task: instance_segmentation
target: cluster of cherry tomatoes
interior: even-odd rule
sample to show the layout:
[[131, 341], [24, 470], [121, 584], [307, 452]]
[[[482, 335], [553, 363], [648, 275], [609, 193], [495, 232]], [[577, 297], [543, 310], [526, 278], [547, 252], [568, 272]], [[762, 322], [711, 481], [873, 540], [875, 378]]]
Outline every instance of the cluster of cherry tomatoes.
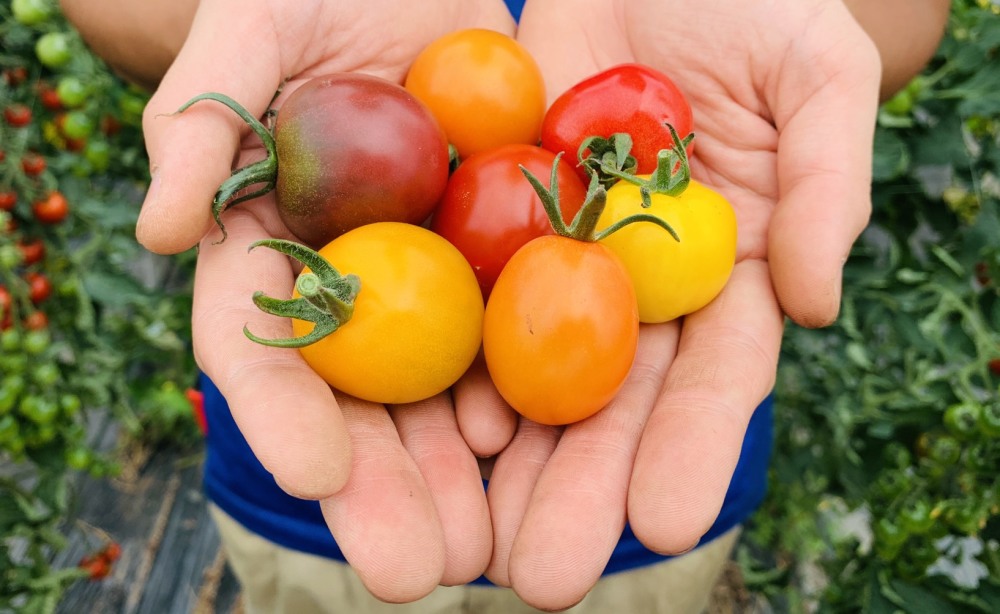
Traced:
[[[415, 59], [402, 86], [374, 77], [345, 74], [316, 78], [291, 94], [278, 111], [273, 131], [249, 118], [271, 156], [254, 168], [238, 171], [220, 190], [216, 214], [238, 201], [231, 199], [260, 180], [264, 164], [283, 220], [304, 245], [276, 240], [259, 242], [305, 263], [291, 300], [254, 296], [262, 310], [293, 318], [294, 338], [256, 341], [300, 349], [308, 363], [337, 389], [375, 402], [413, 402], [445, 390], [462, 376], [482, 348], [490, 375], [503, 397], [522, 415], [545, 424], [567, 424], [599, 411], [621, 387], [634, 359], [640, 322], [664, 323], [702, 308], [721, 291], [735, 263], [736, 221], [732, 207], [720, 194], [691, 179], [688, 155], [693, 146], [692, 108], [669, 77], [640, 64], [617, 65], [572, 87], [547, 107], [543, 77], [534, 59], [512, 38], [489, 30], [463, 30], [434, 41]], [[242, 107], [220, 95], [204, 94], [185, 105], [209, 98], [225, 103], [248, 119]]]

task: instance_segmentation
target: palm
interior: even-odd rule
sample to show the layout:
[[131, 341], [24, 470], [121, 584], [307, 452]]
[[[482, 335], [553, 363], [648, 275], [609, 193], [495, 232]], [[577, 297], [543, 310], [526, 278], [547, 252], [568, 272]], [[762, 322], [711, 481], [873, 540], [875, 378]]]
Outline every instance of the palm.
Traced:
[[341, 71], [366, 72], [399, 82], [417, 51], [437, 36], [459, 28], [484, 27], [512, 33], [513, 23], [501, 0], [448, 0], [429, 7], [409, 1], [287, 3], [275, 1], [249, 11], [237, 0], [203, 0], [186, 43], [146, 109], [144, 128], [153, 176], [138, 228], [139, 240], [153, 251], [171, 253], [200, 244], [194, 296], [193, 335], [197, 362], [222, 391], [241, 430], [259, 460], [287, 492], [300, 497], [320, 500], [324, 515], [339, 545], [365, 584], [377, 596], [388, 601], [412, 601], [442, 583], [461, 583], [477, 578], [488, 560], [492, 534], [476, 461], [459, 434], [447, 394], [424, 402], [418, 411], [377, 406], [334, 394], [295, 352], [252, 344], [241, 332], [244, 324], [262, 337], [288, 337], [291, 325], [257, 310], [249, 299], [256, 289], [273, 296], [287, 296], [295, 273], [287, 258], [269, 250], [245, 251], [256, 239], [290, 236], [278, 218], [272, 195], [242, 203], [223, 215], [229, 237], [222, 243], [210, 216], [212, 196], [235, 164], [241, 166], [262, 156], [260, 143], [234, 114], [221, 105], [202, 101], [179, 115], [172, 112], [197, 94], [210, 91], [225, 93], [259, 117], [266, 111], [280, 85], [285, 84], [274, 108], [306, 78]]
[[[498, 583], [511, 584], [529, 603], [546, 608], [566, 607], [582, 597], [600, 574], [627, 517], [642, 543], [661, 553], [681, 552], [693, 546], [715, 520], [736, 464], [749, 416], [773, 385], [784, 312], [804, 325], [822, 325], [835, 317], [839, 301], [839, 272], [850, 245], [867, 219], [871, 136], [878, 90], [878, 59], [872, 46], [838, 0], [781, 1], [764, 8], [758, 2], [659, 0], [553, 0], [527, 3], [517, 37], [540, 61], [552, 98], [586, 76], [619, 63], [640, 62], [666, 72], [688, 96], [695, 113], [694, 177], [721, 191], [735, 205], [739, 226], [738, 264], [729, 283], [717, 301], [680, 322], [644, 327], [634, 371], [616, 400], [597, 416], [558, 433], [522, 421], [516, 435], [497, 461], [489, 491], [496, 543], [489, 573]], [[475, 441], [476, 451], [499, 447], [496, 441]]]

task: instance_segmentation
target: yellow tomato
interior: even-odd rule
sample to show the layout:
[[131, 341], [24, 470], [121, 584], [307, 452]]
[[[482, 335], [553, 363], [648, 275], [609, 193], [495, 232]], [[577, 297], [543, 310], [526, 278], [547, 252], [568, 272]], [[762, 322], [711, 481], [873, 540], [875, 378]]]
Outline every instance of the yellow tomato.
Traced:
[[529, 53], [513, 38], [495, 31], [484, 29], [465, 29], [446, 35], [434, 41], [421, 52], [412, 64], [405, 81], [405, 87], [428, 107], [441, 125], [449, 140], [463, 159], [475, 153], [509, 144], [536, 144], [539, 140], [542, 121], [546, 106], [544, 82], [538, 65]]
[[[484, 309], [482, 294], [472, 269], [460, 252], [443, 238], [419, 226], [392, 222], [381, 222], [360, 227], [342, 235], [318, 251], [343, 275], [354, 274], [360, 278], [361, 289], [357, 296], [352, 317], [337, 330], [313, 344], [299, 349], [310, 366], [334, 388], [356, 397], [379, 403], [406, 403], [428, 398], [449, 388], [471, 365], [480, 347]], [[292, 319], [295, 336], [305, 335], [312, 330], [314, 323]]]
[[620, 257], [628, 270], [637, 294], [640, 320], [646, 323], [665, 322], [701, 309], [715, 298], [726, 284], [735, 264], [737, 229], [735, 211], [721, 194], [693, 180], [678, 197], [653, 193], [649, 209], [643, 209], [639, 187], [626, 181], [620, 181], [608, 190], [607, 205], [598, 224], [598, 229], [602, 229], [627, 216], [642, 213], [652, 214], [662, 219], [675, 229], [680, 239], [679, 243], [663, 229], [651, 223], [631, 224], [601, 240]]

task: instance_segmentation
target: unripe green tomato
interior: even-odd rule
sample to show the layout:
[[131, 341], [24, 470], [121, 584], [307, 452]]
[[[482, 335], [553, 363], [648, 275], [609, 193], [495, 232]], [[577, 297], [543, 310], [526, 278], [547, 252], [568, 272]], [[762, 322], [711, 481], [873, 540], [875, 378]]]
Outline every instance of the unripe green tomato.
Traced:
[[52, 422], [57, 416], [59, 412], [58, 404], [44, 397], [32, 395], [24, 398], [19, 408], [19, 412], [29, 420], [37, 424], [46, 424]]
[[58, 82], [56, 88], [57, 95], [62, 105], [68, 109], [72, 109], [80, 106], [85, 102], [89, 93], [89, 88], [78, 78], [74, 76], [64, 76]]
[[919, 499], [905, 507], [900, 513], [899, 518], [899, 522], [902, 528], [912, 534], [923, 534], [929, 531], [936, 521], [931, 505], [926, 499]]
[[20, 429], [18, 421], [13, 415], [0, 416], [0, 443], [6, 443], [9, 451], [10, 448], [10, 443], [19, 437], [20, 433]]
[[19, 350], [21, 348], [22, 336], [18, 330], [12, 328], [1, 333], [0, 334], [0, 348], [5, 353], [12, 353]]
[[14, 19], [21, 24], [28, 26], [32, 26], [40, 24], [48, 20], [53, 15], [53, 6], [51, 0], [12, 0], [11, 4], [11, 8]]
[[26, 353], [36, 355], [43, 353], [49, 346], [51, 339], [50, 333], [46, 330], [33, 330], [26, 333], [23, 340], [23, 347]]
[[15, 245], [4, 245], [0, 247], [0, 268], [4, 268], [9, 270], [13, 270], [22, 263], [23, 258], [21, 253]]
[[67, 138], [74, 139], [84, 139], [90, 136], [96, 126], [96, 121], [86, 113], [82, 111], [77, 110], [66, 113], [65, 119], [62, 128], [63, 132]]
[[914, 104], [913, 96], [908, 90], [904, 89], [898, 92], [890, 99], [883, 104], [882, 108], [888, 113], [895, 116], [907, 116], [912, 111]]
[[54, 363], [48, 362], [35, 367], [32, 376], [35, 381], [41, 386], [45, 388], [53, 386], [59, 381], [61, 374], [59, 368]]
[[19, 374], [11, 374], [5, 376], [0, 385], [0, 414], [5, 414], [9, 412], [13, 409], [24, 390], [26, 385], [23, 377]]
[[75, 417], [80, 411], [82, 404], [80, 397], [76, 394], [66, 393], [60, 396], [60, 405], [64, 414], [68, 417]]
[[50, 32], [43, 35], [36, 41], [35, 48], [36, 55], [42, 64], [51, 69], [56, 69], [60, 68], [68, 63], [72, 56], [70, 45], [70, 37], [67, 33], [59, 32]]
[[93, 457], [91, 451], [84, 447], [75, 447], [66, 453], [66, 460], [67, 464], [71, 469], [78, 470], [85, 470], [89, 468], [93, 461]]
[[111, 150], [110, 144], [103, 140], [97, 139], [91, 139], [84, 148], [84, 156], [95, 172], [103, 172], [107, 170], [110, 164]]
[[951, 434], [963, 439], [968, 438], [976, 434], [982, 408], [978, 403], [972, 402], [962, 402], [951, 406], [945, 411], [944, 418], [944, 424]]
[[990, 438], [1000, 438], [1000, 401], [995, 399], [985, 404], [980, 412], [978, 426], [981, 433]]

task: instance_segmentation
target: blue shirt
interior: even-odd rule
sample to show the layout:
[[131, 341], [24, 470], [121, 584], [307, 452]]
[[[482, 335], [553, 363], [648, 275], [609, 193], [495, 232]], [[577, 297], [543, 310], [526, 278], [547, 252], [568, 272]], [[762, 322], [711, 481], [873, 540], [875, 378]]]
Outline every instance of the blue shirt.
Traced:
[[[208, 497], [225, 512], [251, 531], [273, 542], [288, 548], [341, 561], [345, 561], [322, 516], [318, 502], [301, 500], [290, 496], [278, 487], [271, 476], [257, 460], [235, 423], [221, 393], [206, 376], [201, 381], [206, 419], [208, 426], [204, 486]], [[705, 544], [746, 520], [762, 502], [767, 487], [767, 469], [772, 446], [772, 401], [770, 397], [756, 409], [748, 427], [740, 457], [718, 518], [700, 543]], [[627, 525], [604, 571], [608, 574], [654, 564], [668, 558], [645, 549]], [[525, 0], [506, 0], [512, 15], [519, 19]], [[489, 584], [484, 577], [474, 583]]]

